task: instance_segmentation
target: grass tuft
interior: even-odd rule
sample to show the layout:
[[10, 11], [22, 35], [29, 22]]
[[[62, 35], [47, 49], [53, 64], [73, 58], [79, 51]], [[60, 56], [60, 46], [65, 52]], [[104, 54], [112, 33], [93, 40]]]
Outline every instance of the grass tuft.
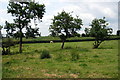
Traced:
[[43, 59], [47, 58], [51, 58], [50, 53], [49, 55], [49, 51], [45, 50], [43, 50], [41, 55], [40, 58]]

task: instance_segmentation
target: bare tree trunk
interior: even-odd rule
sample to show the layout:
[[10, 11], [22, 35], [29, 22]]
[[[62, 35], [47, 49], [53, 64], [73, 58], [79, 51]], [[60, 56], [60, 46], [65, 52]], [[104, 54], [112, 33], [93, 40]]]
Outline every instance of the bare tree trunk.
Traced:
[[97, 45], [94, 45], [93, 49], [94, 47], [94, 49], [98, 48], [99, 44], [95, 44]]
[[61, 49], [65, 48], [64, 47], [64, 41], [62, 41], [62, 44]]
[[99, 40], [95, 41], [94, 45], [93, 43], [94, 47], [93, 46], [94, 49], [99, 47], [99, 45], [104, 41], [97, 41]]
[[10, 54], [10, 46], [9, 44], [8, 50], [8, 54]]
[[20, 15], [19, 17], [19, 25], [20, 33], [20, 37], [19, 48], [19, 52], [22, 53], [22, 28], [20, 24]]
[[2, 45], [3, 50], [2, 51], [2, 55], [5, 55], [5, 49]]
[[20, 43], [19, 52], [22, 53], [22, 29], [20, 29], [20, 41], [19, 45]]

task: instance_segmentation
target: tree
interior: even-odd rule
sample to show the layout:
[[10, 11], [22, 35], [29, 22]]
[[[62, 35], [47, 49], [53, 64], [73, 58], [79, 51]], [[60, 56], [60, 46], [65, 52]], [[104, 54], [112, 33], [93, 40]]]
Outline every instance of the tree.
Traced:
[[73, 18], [73, 22], [71, 24], [71, 29], [70, 27], [71, 31], [71, 35], [72, 37], [79, 36], [80, 36], [80, 34], [76, 32], [80, 30], [82, 25], [83, 25], [82, 22], [82, 20], [78, 17], [80, 16], [76, 16], [76, 18]]
[[[105, 17], [102, 18], [104, 19], [94, 19], [91, 24], [90, 26], [92, 27], [90, 30], [90, 35], [95, 37], [95, 41], [93, 45], [94, 45], [94, 48], [98, 48], [99, 46], [104, 40], [110, 38], [108, 36], [109, 32], [109, 28], [106, 27], [109, 25], [107, 21], [106, 22]], [[110, 33], [111, 33], [111, 32], [110, 31]]]
[[119, 36], [120, 34], [120, 30], [117, 30], [117, 36]]
[[[14, 33], [12, 37], [17, 39], [20, 38], [20, 31], [18, 29], [18, 31]], [[25, 37], [24, 33], [22, 33], [22, 37]]]
[[62, 44], [61, 49], [65, 48], [64, 47], [64, 43], [66, 40], [66, 39], [70, 37], [76, 33], [77, 33], [77, 31], [81, 29], [82, 21], [77, 15], [77, 18], [72, 17], [72, 15], [71, 14], [64, 11], [63, 10], [60, 14], [59, 12], [57, 16], [53, 16], [55, 17], [51, 20], [53, 20], [52, 25], [50, 25], [50, 29], [49, 27], [50, 32], [54, 32], [54, 34], [59, 36], [62, 41]]
[[20, 2], [14, 1], [16, 2], [9, 2], [9, 6], [7, 7], [8, 9], [8, 13], [9, 13], [13, 14], [11, 15], [17, 18], [13, 20], [15, 21], [14, 22], [16, 26], [17, 27], [14, 27], [19, 29], [20, 37], [19, 36], [20, 40], [20, 44], [19, 42], [20, 45], [19, 52], [22, 53], [22, 33], [23, 35], [22, 29], [28, 27], [28, 23], [30, 23], [32, 18], [33, 19], [35, 20], [37, 17], [39, 21], [40, 20], [41, 20], [45, 12], [45, 5], [44, 4], [40, 4], [33, 2], [27, 1], [29, 2]]
[[3, 26], [0, 25], [0, 39], [2, 39], [2, 35], [1, 31], [3, 27]]
[[39, 28], [31, 28], [31, 26], [30, 26], [26, 28], [27, 32], [25, 33], [25, 37], [28, 38], [30, 37], [35, 38], [36, 36], [40, 36], [40, 33], [38, 32], [39, 30]]
[[85, 33], [86, 37], [89, 37], [90, 35], [90, 28], [85, 28]]
[[[49, 35], [54, 37], [58, 36], [58, 35], [57, 31], [51, 30], [50, 29], [51, 34]], [[51, 26], [52, 26], [52, 25], [51, 24]]]
[[14, 23], [10, 23], [6, 21], [5, 20], [5, 25], [4, 29], [6, 29], [7, 35], [6, 37], [11, 37], [15, 34], [12, 33], [15, 31], [15, 24]]
[[87, 37], [86, 36], [83, 32], [81, 36], [83, 37]]
[[2, 47], [3, 51], [2, 49], [2, 55], [5, 55], [10, 54], [10, 47], [15, 45], [16, 43], [10, 38], [5, 38], [4, 40], [3, 38]]
[[112, 28], [108, 28], [107, 30], [108, 34], [108, 36], [112, 34], [113, 33], [113, 29]]

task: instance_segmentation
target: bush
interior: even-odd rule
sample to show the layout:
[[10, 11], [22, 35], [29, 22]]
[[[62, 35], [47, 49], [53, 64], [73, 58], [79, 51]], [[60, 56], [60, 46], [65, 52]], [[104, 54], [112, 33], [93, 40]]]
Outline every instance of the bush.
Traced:
[[75, 52], [71, 53], [71, 60], [74, 61], [78, 60], [79, 58], [79, 54], [77, 53], [73, 53]]
[[80, 37], [80, 34], [76, 33], [75, 36]]
[[47, 58], [51, 58], [50, 53], [49, 55], [49, 51], [45, 50], [43, 50], [41, 55], [40, 58], [42, 59]]
[[83, 33], [82, 32], [82, 37], [86, 37], [87, 36]]
[[86, 66], [88, 65], [86, 64], [79, 64], [79, 66], [87, 67]]
[[2, 45], [2, 55], [6, 55], [11, 54], [10, 51], [10, 47], [15, 45], [16, 44], [11, 38], [7, 38], [3, 40]]

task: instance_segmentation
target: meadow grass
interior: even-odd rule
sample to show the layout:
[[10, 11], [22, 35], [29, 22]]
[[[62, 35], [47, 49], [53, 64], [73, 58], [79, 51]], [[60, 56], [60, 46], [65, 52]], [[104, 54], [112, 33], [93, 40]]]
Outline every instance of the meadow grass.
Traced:
[[[100, 46], [98, 49], [93, 49], [93, 41], [83, 42], [66, 42], [65, 45], [64, 49], [60, 49], [61, 45], [61, 43], [43, 43], [27, 44], [23, 44], [23, 52], [21, 55], [18, 51], [18, 46], [20, 45], [13, 46], [11, 49], [11, 55], [3, 55], [2, 58], [2, 68], [3, 66], [2, 72], [3, 70], [2, 77], [5, 78], [117, 78], [118, 76], [118, 40], [111, 40], [109, 41], [104, 41]], [[45, 59], [40, 59], [40, 55], [41, 55], [43, 50], [46, 50], [50, 52], [51, 58]], [[74, 53], [75, 54], [79, 55], [79, 58], [75, 60], [73, 59], [72, 54], [74, 57]]]
[[[23, 41], [45, 41], [58, 40], [62, 40], [58, 37], [46, 36], [40, 36], [42, 37], [33, 38], [29, 38], [27, 39], [23, 37]], [[94, 37], [69, 37], [71, 38], [67, 38], [67, 40], [83, 40], [90, 39], [94, 39]], [[117, 35], [114, 36], [110, 36], [110, 38], [120, 38], [120, 36], [115, 36]], [[13, 41], [19, 41], [19, 39], [12, 38]], [[4, 42], [6, 39], [7, 38], [3, 38], [2, 41]]]

